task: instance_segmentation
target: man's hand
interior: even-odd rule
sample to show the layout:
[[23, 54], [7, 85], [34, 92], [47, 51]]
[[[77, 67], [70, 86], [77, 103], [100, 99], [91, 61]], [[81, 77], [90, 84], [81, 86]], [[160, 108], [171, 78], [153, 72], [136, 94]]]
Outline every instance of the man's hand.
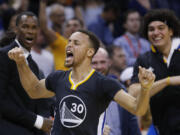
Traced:
[[142, 89], [147, 90], [151, 89], [152, 86], [154, 82], [155, 78], [154, 72], [153, 74], [152, 71], [149, 70], [141, 67], [140, 65], [139, 67], [139, 74], [138, 75], [139, 81], [141, 85]]
[[16, 47], [12, 49], [8, 52], [8, 57], [13, 60], [18, 64], [22, 64], [27, 62], [26, 61], [23, 50], [20, 48]]
[[110, 134], [110, 130], [111, 130], [109, 126], [107, 125], [105, 125], [104, 128], [103, 135], [109, 135]]
[[42, 130], [45, 132], [50, 133], [53, 123], [53, 120], [49, 118], [44, 118], [43, 125], [41, 129]]

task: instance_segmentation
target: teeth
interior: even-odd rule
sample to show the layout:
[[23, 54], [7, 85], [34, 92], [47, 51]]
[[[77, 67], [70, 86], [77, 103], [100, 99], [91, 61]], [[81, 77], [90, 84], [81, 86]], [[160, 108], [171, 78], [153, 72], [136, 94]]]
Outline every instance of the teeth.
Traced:
[[161, 40], [163, 38], [156, 38], [153, 40]]

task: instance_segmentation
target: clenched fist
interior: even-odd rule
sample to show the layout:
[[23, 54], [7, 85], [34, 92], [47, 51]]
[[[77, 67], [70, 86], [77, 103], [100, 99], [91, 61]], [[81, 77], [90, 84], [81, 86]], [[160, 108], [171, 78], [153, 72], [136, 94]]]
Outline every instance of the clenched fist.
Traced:
[[155, 78], [155, 76], [153, 72], [151, 70], [143, 68], [144, 67], [139, 66], [139, 74], [138, 75], [139, 81], [141, 85], [142, 89], [147, 90], [149, 90], [152, 86], [154, 82]]
[[50, 118], [44, 118], [44, 120], [43, 125], [41, 130], [43, 130], [45, 132], [50, 133], [51, 129], [53, 125], [54, 120], [53, 120]]
[[12, 49], [8, 52], [8, 57], [13, 60], [18, 64], [22, 64], [26, 62], [26, 61], [23, 50], [21, 48], [17, 47], [16, 47]]

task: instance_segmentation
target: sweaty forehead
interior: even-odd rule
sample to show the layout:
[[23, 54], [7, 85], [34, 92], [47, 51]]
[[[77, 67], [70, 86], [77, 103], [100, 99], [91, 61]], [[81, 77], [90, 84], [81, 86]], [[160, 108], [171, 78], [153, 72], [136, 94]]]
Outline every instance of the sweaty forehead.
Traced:
[[82, 41], [88, 41], [89, 40], [89, 36], [81, 32], [77, 32], [73, 33], [70, 37], [70, 39]]
[[20, 22], [27, 22], [25, 21], [31, 22], [38, 23], [37, 17], [34, 16], [22, 15]]

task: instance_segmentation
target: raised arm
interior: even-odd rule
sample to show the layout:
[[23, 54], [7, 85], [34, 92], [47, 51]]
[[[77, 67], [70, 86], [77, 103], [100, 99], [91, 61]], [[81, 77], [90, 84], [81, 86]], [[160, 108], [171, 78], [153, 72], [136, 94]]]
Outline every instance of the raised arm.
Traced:
[[[152, 88], [150, 92], [150, 97], [154, 96], [156, 94], [162, 90], [166, 87], [172, 85], [170, 86], [176, 85], [180, 85], [180, 76], [174, 76], [170, 77], [167, 77], [163, 79], [157, 81], [156, 80], [152, 86]], [[128, 90], [128, 93], [135, 97], [137, 97], [140, 91], [140, 83], [135, 83], [131, 85], [130, 86]]]
[[21, 48], [17, 48], [17, 47], [8, 52], [8, 57], [16, 62], [19, 74], [22, 85], [28, 94], [31, 98], [46, 98], [51, 97], [55, 95], [53, 92], [47, 90], [45, 84], [45, 79], [41, 80], [38, 80], [38, 79], [31, 70], [27, 64], [26, 61], [23, 50]]
[[130, 112], [134, 114], [139, 116], [144, 115], [149, 105], [150, 91], [154, 81], [155, 77], [155, 75], [149, 70], [144, 69], [146, 68], [139, 67], [139, 72], [138, 76], [140, 81], [140, 89], [141, 89], [139, 94], [136, 98], [127, 93], [122, 90], [116, 93], [115, 97], [114, 95], [114, 100], [123, 107]]
[[52, 43], [53, 42], [57, 39], [55, 31], [51, 30], [53, 29], [48, 28], [47, 22], [46, 11], [46, 4], [47, 0], [40, 0], [39, 16], [40, 27], [42, 31], [48, 42], [48, 43]]

